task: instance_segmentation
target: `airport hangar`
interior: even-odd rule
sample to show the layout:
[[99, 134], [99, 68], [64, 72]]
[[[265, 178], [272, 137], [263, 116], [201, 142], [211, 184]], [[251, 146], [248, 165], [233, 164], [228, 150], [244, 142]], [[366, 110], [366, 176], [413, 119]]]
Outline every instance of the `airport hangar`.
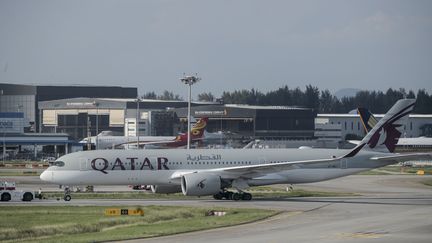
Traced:
[[[355, 137], [362, 138], [366, 134], [358, 114], [317, 114], [315, 122], [316, 129], [318, 130], [327, 128], [328, 131], [334, 130], [335, 131], [341, 131], [336, 135], [345, 140], [349, 140], [349, 137]], [[404, 127], [402, 137], [410, 138], [421, 137], [432, 137], [432, 114], [410, 114], [407, 123]], [[379, 120], [385, 115], [383, 114], [375, 114], [376, 119]]]
[[[138, 103], [136, 99], [85, 98], [66, 99], [38, 102], [41, 110], [42, 132], [58, 132], [67, 133], [78, 140], [88, 136], [94, 136], [102, 131], [113, 131], [116, 135], [141, 136], [173, 136], [187, 130], [187, 102], [181, 101], [147, 100], [141, 99]], [[192, 102], [191, 116], [195, 118], [208, 117], [209, 121], [206, 128], [207, 132], [228, 131], [239, 138], [243, 137], [291, 139], [311, 139], [314, 135], [314, 121], [316, 114], [313, 109], [281, 106], [257, 106], [221, 104], [216, 102]]]

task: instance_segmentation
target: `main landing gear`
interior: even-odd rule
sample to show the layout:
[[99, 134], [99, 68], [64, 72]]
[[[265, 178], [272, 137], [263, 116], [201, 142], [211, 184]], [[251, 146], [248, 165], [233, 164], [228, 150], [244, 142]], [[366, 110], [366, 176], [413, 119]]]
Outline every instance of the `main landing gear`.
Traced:
[[224, 200], [222, 199], [229, 200], [235, 200], [233, 201], [243, 200], [248, 201], [252, 199], [252, 195], [250, 193], [242, 192], [236, 193], [229, 191], [222, 191], [212, 197], [217, 200]]

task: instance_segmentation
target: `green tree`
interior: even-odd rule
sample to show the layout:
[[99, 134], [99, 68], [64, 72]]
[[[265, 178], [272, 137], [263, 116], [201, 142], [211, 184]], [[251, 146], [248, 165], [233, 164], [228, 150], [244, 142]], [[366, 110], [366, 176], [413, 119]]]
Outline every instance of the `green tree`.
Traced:
[[312, 108], [318, 111], [319, 107], [319, 90], [318, 88], [311, 85], [307, 85], [306, 88], [304, 95], [305, 95], [305, 106], [308, 108]]
[[179, 95], [175, 94], [172, 92], [165, 90], [162, 95], [160, 95], [159, 94], [158, 99], [163, 100], [182, 100], [182, 99]]
[[149, 92], [148, 92], [141, 96], [141, 98], [146, 99], [157, 99], [157, 97], [156, 93], [153, 91]]
[[198, 100], [201, 101], [207, 101], [211, 102], [215, 100], [215, 99], [214, 95], [210, 92], [206, 93], [205, 91], [204, 93], [198, 94]]

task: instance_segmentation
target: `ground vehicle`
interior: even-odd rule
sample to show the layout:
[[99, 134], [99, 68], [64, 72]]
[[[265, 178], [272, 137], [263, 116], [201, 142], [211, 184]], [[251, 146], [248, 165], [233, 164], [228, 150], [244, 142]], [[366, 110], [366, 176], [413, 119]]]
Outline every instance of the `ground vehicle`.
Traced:
[[35, 193], [31, 191], [21, 190], [16, 190], [16, 187], [15, 182], [1, 181], [0, 184], [0, 200], [3, 201], [18, 200], [27, 201], [31, 201], [36, 197]]

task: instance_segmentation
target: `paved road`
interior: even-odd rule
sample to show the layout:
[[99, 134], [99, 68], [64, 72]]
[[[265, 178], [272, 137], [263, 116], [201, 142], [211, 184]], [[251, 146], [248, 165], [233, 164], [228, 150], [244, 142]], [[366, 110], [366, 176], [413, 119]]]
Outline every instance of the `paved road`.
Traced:
[[[432, 234], [432, 197], [421, 199], [391, 199], [376, 198], [366, 199], [325, 199], [289, 200], [281, 203], [292, 204], [286, 208], [286, 212], [276, 217], [265, 221], [252, 224], [220, 229], [145, 240], [136, 240], [128, 242], [186, 242], [190, 243], [201, 242], [222, 242], [226, 243], [235, 242], [253, 243], [258, 242], [373, 242], [431, 242]], [[298, 201], [307, 206], [298, 207]]]
[[[355, 192], [363, 195], [358, 197], [316, 198], [294, 198], [281, 200], [263, 199], [244, 202], [201, 200], [74, 200], [70, 202], [58, 201], [36, 201], [29, 203], [7, 203], [2, 205], [114, 205], [184, 205], [197, 207], [202, 206], [209, 207], [213, 206], [271, 208], [284, 211], [279, 216], [264, 221], [251, 224], [159, 238], [134, 240], [128, 242], [204, 242], [208, 243], [215, 242], [242, 242], [246, 243], [261, 242], [366, 242], [432, 242], [432, 187], [422, 185], [418, 182], [425, 179], [432, 179], [432, 176], [398, 175], [387, 175], [385, 176], [351, 176], [329, 181], [304, 185], [298, 185], [294, 187], [312, 190], [348, 192]], [[45, 186], [36, 178], [28, 177], [22, 181], [22, 186]], [[117, 189], [130, 190], [124, 187], [116, 187]], [[104, 187], [100, 190], [110, 189]]]

